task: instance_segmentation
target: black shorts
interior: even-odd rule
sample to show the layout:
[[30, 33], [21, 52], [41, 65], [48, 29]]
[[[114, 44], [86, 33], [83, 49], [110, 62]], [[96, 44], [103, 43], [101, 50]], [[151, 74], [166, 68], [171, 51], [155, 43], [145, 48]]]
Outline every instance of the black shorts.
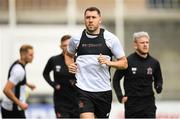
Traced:
[[2, 118], [26, 118], [25, 115], [25, 114], [24, 110], [20, 111], [19, 110], [13, 111], [9, 111], [5, 109], [2, 107], [1, 106], [1, 110]]
[[65, 88], [64, 86], [64, 89], [59, 91], [55, 91], [54, 94], [53, 99], [54, 97], [54, 105], [55, 113], [57, 118], [79, 118], [79, 109], [77, 95], [77, 89], [75, 88], [71, 88], [73, 89]]
[[147, 96], [143, 97], [128, 97], [128, 101], [125, 104], [125, 117], [128, 118], [155, 118], [156, 116], [156, 109], [154, 96]]
[[108, 118], [110, 113], [112, 100], [112, 91], [110, 90], [111, 91], [99, 92], [92, 92], [84, 91], [78, 88], [79, 96], [78, 94], [79, 104], [79, 109], [80, 113], [89, 112], [93, 112], [97, 118]]
[[[55, 113], [57, 118], [79, 118], [80, 117], [79, 113], [79, 109], [78, 106], [66, 107], [62, 106], [58, 105], [60, 106], [57, 105], [53, 108], [55, 109]], [[70, 103], [69, 105], [71, 105]]]

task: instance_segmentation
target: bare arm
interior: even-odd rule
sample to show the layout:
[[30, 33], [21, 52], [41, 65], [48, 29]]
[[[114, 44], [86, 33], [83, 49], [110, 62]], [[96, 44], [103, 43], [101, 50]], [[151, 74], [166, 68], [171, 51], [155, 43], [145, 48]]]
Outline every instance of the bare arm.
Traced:
[[27, 82], [26, 85], [32, 90], [33, 90], [37, 87], [35, 85]]
[[104, 57], [101, 53], [100, 56], [98, 59], [101, 64], [105, 64], [111, 67], [113, 67], [119, 69], [125, 69], [129, 66], [128, 65], [126, 57], [121, 57], [123, 58], [118, 59], [115, 61], [110, 61], [105, 58], [107, 57]]
[[16, 104], [22, 109], [24, 110], [28, 108], [28, 104], [24, 103], [21, 102], [15, 95], [13, 91], [13, 88], [16, 86], [11, 82], [9, 80], [5, 86], [4, 90], [3, 91], [6, 96]]
[[126, 57], [122, 57], [122, 58], [116, 60], [118, 61], [111, 61], [107, 62], [107, 65], [111, 67], [113, 67], [119, 69], [125, 69], [129, 66], [128, 65]]

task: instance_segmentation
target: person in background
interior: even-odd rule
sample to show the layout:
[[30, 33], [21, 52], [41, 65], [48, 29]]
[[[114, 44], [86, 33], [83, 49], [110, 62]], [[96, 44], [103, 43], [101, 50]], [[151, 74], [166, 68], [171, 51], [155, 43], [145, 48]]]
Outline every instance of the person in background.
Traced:
[[[154, 87], [157, 93], [161, 93], [163, 84], [163, 80], [159, 61], [151, 56], [149, 52], [150, 37], [149, 36], [147, 32], [141, 31], [142, 32], [138, 32], [134, 33], [133, 37], [134, 45], [135, 52], [128, 56], [128, 68], [125, 70], [116, 70], [113, 80], [113, 86], [115, 90], [115, 92], [120, 103], [125, 103], [125, 118], [155, 118], [156, 116], [156, 110], [155, 99], [154, 95], [153, 88]], [[123, 95], [121, 89], [120, 85], [120, 81], [124, 76], [124, 85], [125, 95]]]
[[[62, 49], [62, 53], [59, 54], [55, 56], [52, 56], [48, 61], [44, 69], [43, 74], [44, 78], [50, 86], [54, 89], [54, 93], [53, 96], [55, 113], [57, 118], [78, 118], [79, 116], [78, 104], [77, 99], [77, 92], [75, 87], [74, 87], [76, 80], [74, 74], [69, 73], [67, 65], [66, 66], [64, 56], [67, 49], [68, 44], [71, 37], [70, 35], [63, 35], [60, 42], [60, 48]], [[50, 76], [50, 72], [53, 72], [54, 80], [52, 80]]]
[[8, 75], [8, 79], [7, 83], [6, 83], [3, 91], [5, 95], [5, 96], [2, 101], [1, 108], [2, 118], [26, 118], [24, 109], [25, 111], [28, 107], [28, 105], [25, 100], [25, 89], [27, 85], [31, 90], [35, 89], [35, 85], [28, 83], [26, 79], [26, 71], [25, 67], [27, 64], [32, 62], [34, 53], [33, 48], [31, 45], [22, 45], [20, 49], [20, 59], [15, 61], [10, 67]]

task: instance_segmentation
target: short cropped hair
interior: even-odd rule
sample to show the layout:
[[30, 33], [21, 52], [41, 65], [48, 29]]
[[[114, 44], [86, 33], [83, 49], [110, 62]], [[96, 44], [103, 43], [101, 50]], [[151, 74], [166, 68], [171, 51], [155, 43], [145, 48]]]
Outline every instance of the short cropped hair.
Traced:
[[62, 36], [60, 41], [62, 42], [67, 40], [71, 38], [71, 36], [69, 35], [66, 35]]
[[133, 35], [133, 39], [134, 41], [139, 38], [144, 37], [148, 37], [146, 38], [150, 39], [149, 34], [147, 32], [141, 31], [139, 32], [135, 32]]
[[84, 15], [85, 15], [87, 11], [96, 11], [100, 17], [101, 15], [101, 14], [100, 10], [96, 7], [90, 7], [86, 9], [84, 13]]
[[28, 52], [29, 49], [33, 49], [33, 46], [26, 44], [25, 44], [21, 46], [19, 52], [21, 53], [19, 54], [24, 53]]

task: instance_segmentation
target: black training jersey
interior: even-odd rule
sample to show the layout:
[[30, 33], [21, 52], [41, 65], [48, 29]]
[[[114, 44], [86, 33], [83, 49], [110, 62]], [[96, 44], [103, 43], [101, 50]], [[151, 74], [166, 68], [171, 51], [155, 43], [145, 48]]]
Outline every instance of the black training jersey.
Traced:
[[119, 100], [122, 95], [122, 94], [119, 83], [120, 79], [124, 76], [124, 83], [125, 95], [128, 96], [147, 96], [154, 95], [152, 83], [154, 82], [154, 86], [158, 94], [159, 92], [160, 94], [162, 87], [163, 82], [160, 65], [158, 61], [149, 55], [148, 54], [147, 58], [143, 58], [136, 53], [134, 53], [127, 57], [128, 61], [128, 68], [125, 70], [117, 70], [115, 73], [113, 81], [113, 85], [116, 92]]
[[100, 33], [97, 37], [93, 38], [90, 38], [86, 36], [86, 30], [84, 30], [81, 37], [80, 42], [77, 49], [77, 56], [84, 55], [99, 55], [100, 53], [104, 55], [108, 55], [108, 56], [112, 57], [112, 53], [111, 51], [106, 44], [106, 41], [105, 41], [103, 33], [104, 33], [104, 29], [100, 29]]
[[[75, 94], [76, 91], [75, 90], [74, 83], [75, 85], [75, 78], [74, 74], [69, 73], [68, 68], [65, 63], [64, 56], [63, 54], [59, 54], [61, 55], [54, 56], [49, 59], [47, 63], [43, 72], [43, 75], [45, 79], [48, 83], [50, 85], [55, 89], [54, 92], [54, 99], [55, 105], [58, 104], [64, 104], [64, 101], [68, 102], [74, 102]], [[52, 70], [53, 72], [54, 80], [51, 80], [50, 73]], [[55, 86], [59, 84], [60, 86], [60, 90], [56, 90], [55, 87]]]

